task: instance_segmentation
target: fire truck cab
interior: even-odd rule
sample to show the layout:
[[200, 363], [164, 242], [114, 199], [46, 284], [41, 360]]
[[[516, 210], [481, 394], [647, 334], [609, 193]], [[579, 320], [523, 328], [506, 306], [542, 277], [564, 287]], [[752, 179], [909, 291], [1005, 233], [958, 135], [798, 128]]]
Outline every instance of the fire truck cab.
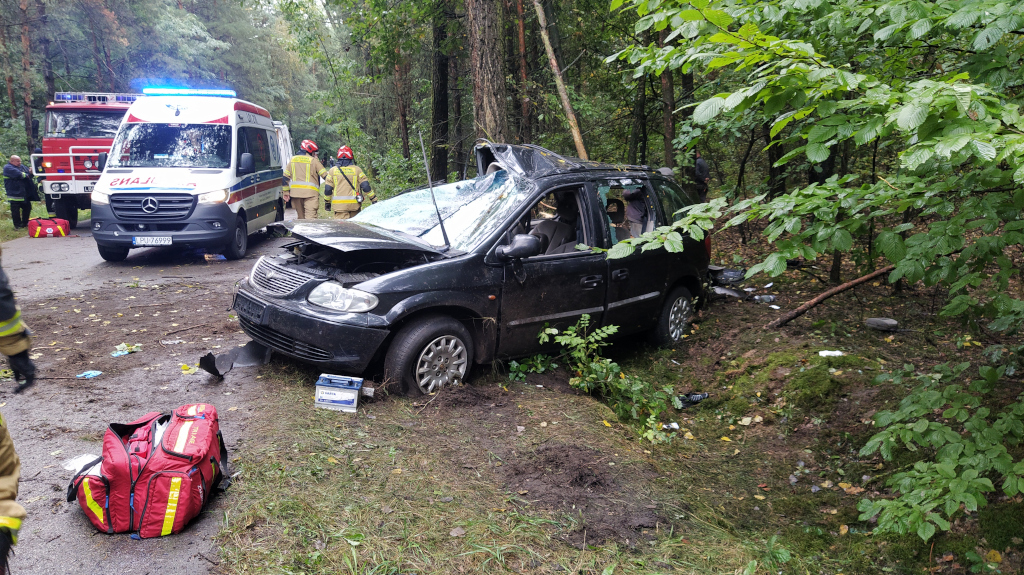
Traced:
[[119, 127], [129, 107], [141, 95], [129, 94], [74, 92], [58, 92], [47, 107], [42, 137], [42, 154], [32, 154], [31, 169], [42, 184], [42, 188], [47, 197], [47, 205], [53, 207], [57, 217], [68, 220], [71, 228], [76, 228], [78, 221], [78, 209], [90, 209], [90, 198], [101, 172], [99, 154], [108, 152]]

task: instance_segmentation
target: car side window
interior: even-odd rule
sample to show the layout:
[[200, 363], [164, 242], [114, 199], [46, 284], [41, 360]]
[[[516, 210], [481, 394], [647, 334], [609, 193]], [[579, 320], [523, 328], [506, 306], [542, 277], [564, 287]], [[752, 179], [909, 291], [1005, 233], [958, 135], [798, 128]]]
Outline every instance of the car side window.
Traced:
[[270, 168], [270, 152], [266, 130], [258, 128], [248, 127], [243, 128], [247, 145], [248, 152], [252, 154], [254, 159], [255, 169], [257, 172], [266, 170]]
[[530, 234], [540, 238], [542, 247], [541, 255], [574, 254], [581, 251], [576, 249], [577, 244], [596, 246], [597, 239], [591, 228], [587, 224], [586, 212], [582, 188], [571, 188], [552, 191], [541, 198], [512, 226], [507, 235], [509, 239], [518, 234]]
[[269, 169], [280, 169], [282, 165], [281, 160], [281, 156], [276, 131], [270, 130], [265, 130], [268, 144], [269, 156]]
[[630, 178], [599, 180], [597, 187], [599, 197], [605, 208], [606, 222], [609, 228], [613, 245], [623, 240], [638, 236], [645, 232], [650, 231], [662, 223], [648, 191], [642, 180]]
[[667, 180], [657, 179], [652, 179], [651, 182], [657, 196], [660, 201], [666, 217], [672, 221], [678, 220], [681, 216], [675, 214], [681, 209], [697, 203], [694, 199], [689, 196], [684, 190], [673, 182]]
[[236, 131], [236, 153], [235, 164], [236, 166], [240, 165], [240, 160], [243, 153], [248, 153], [247, 142], [245, 134], [245, 128], [239, 127]]

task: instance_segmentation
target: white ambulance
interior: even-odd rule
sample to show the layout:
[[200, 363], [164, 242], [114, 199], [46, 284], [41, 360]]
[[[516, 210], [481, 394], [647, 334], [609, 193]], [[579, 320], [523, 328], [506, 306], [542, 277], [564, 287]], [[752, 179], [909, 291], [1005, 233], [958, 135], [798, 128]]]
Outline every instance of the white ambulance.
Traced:
[[264, 108], [236, 98], [231, 90], [158, 89], [149, 89], [131, 105], [120, 126], [108, 156], [101, 155], [102, 174], [92, 193], [92, 230], [100, 255], [107, 261], [124, 261], [132, 248], [155, 246], [203, 247], [221, 253], [230, 260], [244, 257], [249, 234], [283, 218], [284, 208], [281, 195], [283, 157], [278, 127]]

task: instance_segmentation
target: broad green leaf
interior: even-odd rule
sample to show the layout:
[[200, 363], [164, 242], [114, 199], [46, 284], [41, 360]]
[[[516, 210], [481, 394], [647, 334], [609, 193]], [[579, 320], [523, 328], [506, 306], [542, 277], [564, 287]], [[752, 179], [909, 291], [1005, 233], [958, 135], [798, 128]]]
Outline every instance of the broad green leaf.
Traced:
[[832, 240], [833, 247], [841, 251], [849, 251], [852, 247], [853, 243], [853, 239], [850, 233], [847, 230], [839, 228], [834, 234]]
[[818, 142], [811, 142], [806, 147], [806, 153], [808, 160], [814, 163], [820, 163], [826, 161], [829, 156], [829, 148], [823, 144]]
[[694, 121], [700, 124], [705, 124], [714, 118], [724, 109], [725, 105], [726, 99], [721, 97], [714, 97], [700, 103], [694, 110], [693, 115]]
[[626, 257], [632, 254], [636, 250], [631, 244], [619, 242], [608, 251], [607, 256], [608, 259], [618, 259]]
[[996, 156], [996, 150], [992, 145], [987, 142], [976, 140], [972, 140], [971, 144], [975, 154], [988, 161], [994, 160]]
[[932, 23], [930, 19], [926, 18], [922, 18], [914, 23], [910, 28], [909, 33], [909, 37], [912, 39], [916, 39], [925, 35], [932, 27]]
[[929, 522], [922, 522], [918, 528], [917, 533], [922, 540], [926, 542], [933, 536], [936, 530], [935, 525]]
[[705, 18], [714, 25], [722, 29], [728, 29], [729, 25], [735, 20], [729, 14], [720, 10], [712, 9], [704, 11]]
[[913, 102], [904, 106], [898, 114], [897, 125], [905, 131], [910, 131], [915, 129], [922, 124], [927, 117], [928, 109], [924, 106]]
[[892, 35], [899, 27], [896, 23], [877, 30], [874, 34], [875, 41], [884, 41], [889, 39]]
[[698, 10], [688, 9], [682, 11], [677, 14], [678, 17], [685, 21], [705, 21], [704, 17]]

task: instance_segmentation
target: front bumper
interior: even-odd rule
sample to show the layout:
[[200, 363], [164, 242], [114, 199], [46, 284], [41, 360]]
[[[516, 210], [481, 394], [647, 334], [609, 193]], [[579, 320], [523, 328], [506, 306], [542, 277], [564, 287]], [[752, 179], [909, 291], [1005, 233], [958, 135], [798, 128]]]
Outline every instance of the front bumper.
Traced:
[[[304, 305], [294, 301], [269, 298], [258, 294], [244, 279], [233, 299], [232, 308], [238, 313], [240, 326], [252, 339], [280, 353], [326, 369], [346, 372], [352, 374], [362, 374], [376, 355], [381, 345], [390, 333], [387, 329], [367, 327], [365, 318], [367, 314], [341, 314], [338, 319], [327, 319], [313, 314], [309, 304]], [[258, 318], [250, 310], [245, 316], [245, 304], [240, 304], [239, 295], [265, 307]], [[361, 321], [362, 325], [345, 322], [345, 315], [354, 321]]]
[[93, 203], [91, 217], [93, 235], [98, 245], [123, 248], [144, 247], [134, 245], [132, 237], [171, 237], [172, 245], [185, 248], [221, 248], [233, 240], [236, 216], [226, 204], [197, 204], [187, 219], [171, 220], [140, 221], [117, 218], [109, 204], [99, 204]]

